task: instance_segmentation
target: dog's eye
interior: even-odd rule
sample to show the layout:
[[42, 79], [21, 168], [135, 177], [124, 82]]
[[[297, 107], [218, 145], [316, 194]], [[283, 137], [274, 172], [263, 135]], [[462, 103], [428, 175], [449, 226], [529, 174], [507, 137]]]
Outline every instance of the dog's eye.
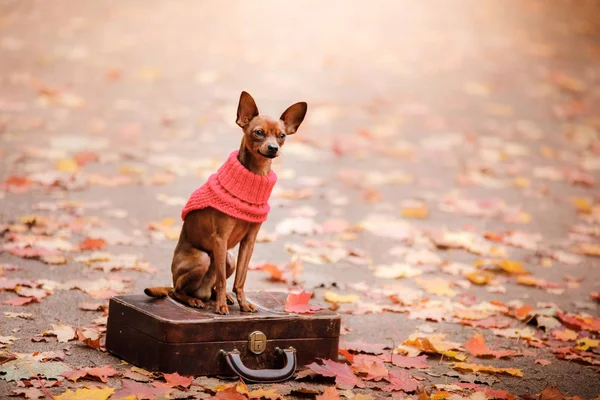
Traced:
[[286, 135], [284, 133], [280, 133], [279, 138], [280, 139], [282, 140], [286, 138]]
[[264, 137], [264, 135], [265, 135], [263, 130], [258, 130], [254, 131], [254, 134], [259, 137]]

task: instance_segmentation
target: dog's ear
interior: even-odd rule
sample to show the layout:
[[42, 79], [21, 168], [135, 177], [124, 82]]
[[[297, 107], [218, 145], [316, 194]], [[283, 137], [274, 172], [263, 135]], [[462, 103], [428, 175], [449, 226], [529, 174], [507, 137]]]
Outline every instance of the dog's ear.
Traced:
[[304, 119], [307, 111], [307, 102], [299, 102], [294, 104], [284, 111], [280, 118], [284, 123], [286, 131], [286, 134], [294, 134]]
[[259, 115], [258, 109], [254, 100], [250, 94], [244, 91], [242, 91], [239, 102], [237, 111], [237, 115], [236, 124], [243, 128], [248, 125], [251, 120], [255, 117]]

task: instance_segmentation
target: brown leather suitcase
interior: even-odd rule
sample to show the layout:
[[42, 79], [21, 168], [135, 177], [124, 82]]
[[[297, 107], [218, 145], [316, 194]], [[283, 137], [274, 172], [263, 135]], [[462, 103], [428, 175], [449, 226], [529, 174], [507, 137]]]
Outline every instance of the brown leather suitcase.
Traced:
[[238, 375], [251, 382], [278, 382], [290, 378], [298, 367], [302, 367], [320, 358], [337, 359], [341, 321], [339, 315], [328, 310], [322, 310], [306, 315], [291, 314], [283, 311], [286, 295], [282, 293], [257, 292], [247, 294], [248, 299], [260, 309], [256, 314], [241, 313], [237, 305], [230, 306], [230, 315], [222, 316], [215, 313], [214, 302], [208, 302], [206, 309], [197, 309], [185, 306], [169, 298], [156, 299], [141, 295], [117, 296], [110, 299], [106, 341], [106, 349], [111, 353], [135, 365], [149, 370], [167, 373], [177, 372], [182, 375], [227, 376]]

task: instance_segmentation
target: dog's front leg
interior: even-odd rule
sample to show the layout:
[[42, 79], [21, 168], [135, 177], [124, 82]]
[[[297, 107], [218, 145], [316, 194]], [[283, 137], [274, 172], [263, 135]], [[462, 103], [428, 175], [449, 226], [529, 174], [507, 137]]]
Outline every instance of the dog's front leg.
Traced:
[[255, 241], [261, 225], [262, 224], [258, 223], [252, 226], [246, 235], [241, 241], [238, 256], [236, 274], [234, 284], [234, 289], [241, 311], [248, 312], [256, 312], [259, 310], [252, 304], [248, 303], [244, 292], [244, 288], [248, 267], [253, 251]]
[[216, 295], [216, 313], [224, 315], [229, 314], [226, 298], [226, 269], [227, 247], [227, 237], [216, 237], [213, 248], [213, 254], [216, 277], [215, 287]]

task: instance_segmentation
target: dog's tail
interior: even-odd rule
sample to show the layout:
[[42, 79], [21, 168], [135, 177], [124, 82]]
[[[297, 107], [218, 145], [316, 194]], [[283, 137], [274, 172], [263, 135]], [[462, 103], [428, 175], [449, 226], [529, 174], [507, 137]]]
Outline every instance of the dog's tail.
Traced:
[[147, 296], [154, 297], [167, 297], [172, 290], [172, 288], [170, 287], [153, 287], [151, 288], [147, 288], [143, 291]]

